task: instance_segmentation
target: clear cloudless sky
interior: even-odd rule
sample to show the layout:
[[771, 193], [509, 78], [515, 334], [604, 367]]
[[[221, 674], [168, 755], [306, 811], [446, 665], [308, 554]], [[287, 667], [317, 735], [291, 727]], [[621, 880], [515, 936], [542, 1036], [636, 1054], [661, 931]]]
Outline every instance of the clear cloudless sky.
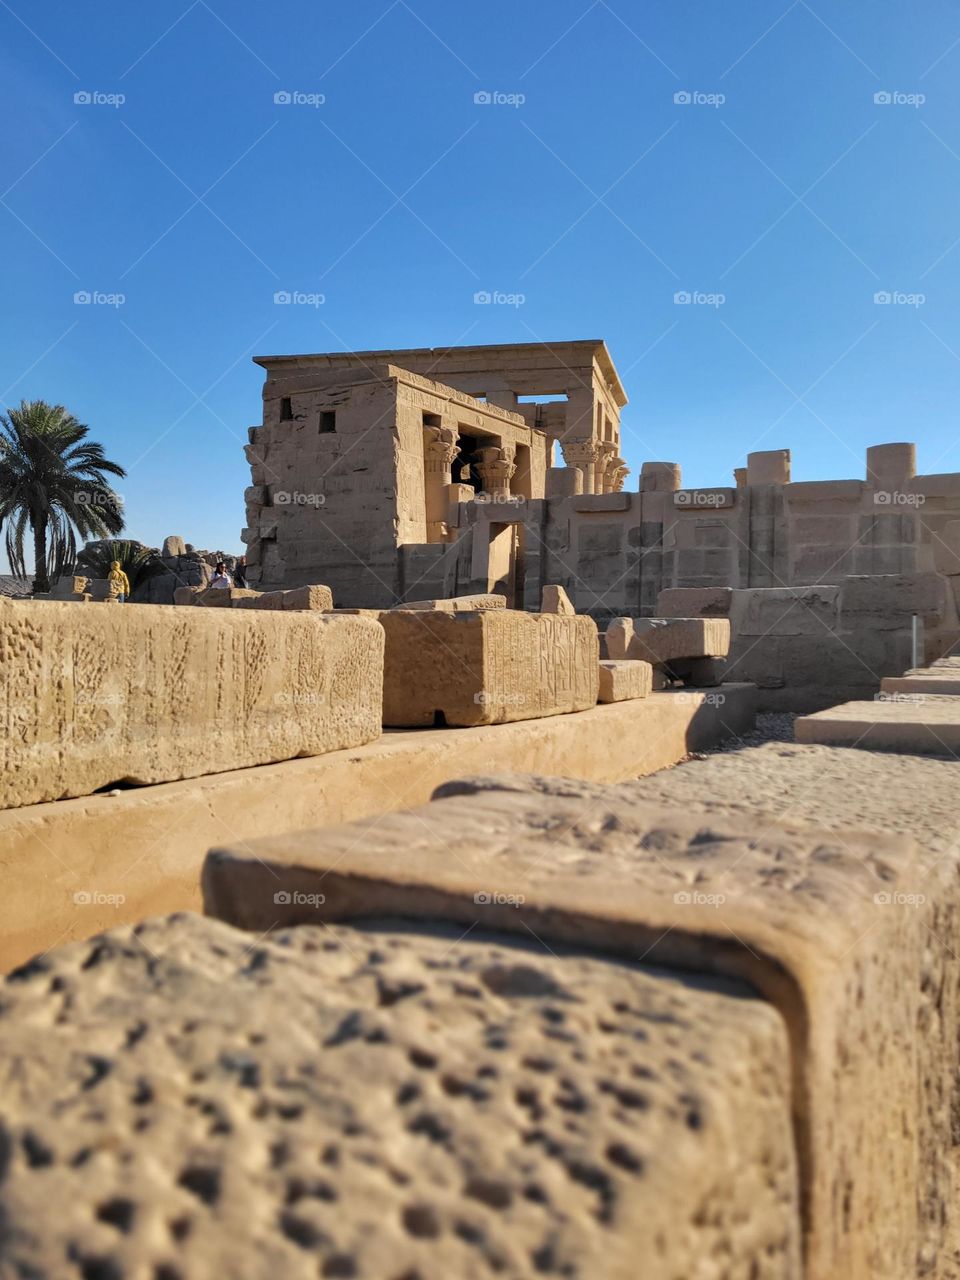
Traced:
[[[36, 397], [64, 403], [130, 472], [121, 483], [130, 534], [153, 544], [172, 532], [204, 547], [240, 550], [247, 427], [259, 421], [262, 377], [252, 354], [604, 337], [627, 387], [623, 450], [636, 478], [643, 459], [679, 460], [686, 485], [724, 484], [751, 449], [791, 447], [794, 479], [863, 476], [866, 445], [915, 439], [921, 471], [960, 470], [960, 0], [647, 0], [490, 0], [479, 6], [448, 0], [276, 0], [269, 5], [248, 0], [0, 0], [3, 308], [0, 312], [0, 404]], [[278, 305], [277, 292], [315, 297]]]

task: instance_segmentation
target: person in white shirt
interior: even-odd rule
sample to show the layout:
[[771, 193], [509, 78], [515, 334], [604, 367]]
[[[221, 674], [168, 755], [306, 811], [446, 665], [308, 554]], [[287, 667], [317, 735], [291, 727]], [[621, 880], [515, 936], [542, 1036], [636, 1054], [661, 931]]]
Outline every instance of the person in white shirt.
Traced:
[[224, 562], [218, 562], [215, 568], [215, 572], [209, 584], [210, 588], [229, 588], [233, 585]]

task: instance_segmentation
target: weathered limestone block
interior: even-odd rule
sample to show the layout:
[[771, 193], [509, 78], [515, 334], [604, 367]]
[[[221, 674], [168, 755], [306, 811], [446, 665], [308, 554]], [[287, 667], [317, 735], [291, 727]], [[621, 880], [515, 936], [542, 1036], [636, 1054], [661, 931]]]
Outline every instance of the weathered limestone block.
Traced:
[[646, 661], [630, 661], [600, 660], [600, 681], [598, 701], [602, 703], [610, 703], [647, 698], [651, 692], [653, 685], [653, 667]]
[[858, 752], [824, 746], [771, 743], [749, 751], [715, 755], [628, 784], [630, 793], [640, 799], [697, 811], [750, 813], [761, 827], [788, 812], [792, 820], [814, 822], [832, 829], [872, 830], [906, 835], [917, 842], [921, 860], [907, 896], [883, 890], [876, 904], [880, 918], [898, 908], [914, 915], [927, 941], [914, 982], [918, 1007], [916, 1038], [919, 1060], [919, 1094], [916, 1109], [922, 1175], [917, 1197], [921, 1236], [917, 1270], [906, 1273], [949, 1280], [960, 1245], [960, 1210], [955, 1191], [956, 1145], [943, 1141], [960, 1109], [960, 972], [960, 896], [956, 891], [960, 869], [960, 816], [956, 802], [960, 779], [960, 762], [897, 754]]
[[657, 616], [686, 618], [699, 616], [718, 617], [726, 617], [730, 613], [733, 590], [728, 587], [695, 587], [691, 588], [667, 588], [660, 591], [657, 600]]
[[852, 701], [795, 719], [794, 728], [797, 742], [937, 756], [955, 755], [960, 749], [960, 704], [951, 698], [936, 699], [922, 695], [897, 698], [893, 695], [888, 699], [870, 702]]
[[934, 695], [960, 695], [960, 669], [956, 668], [935, 666], [908, 670], [902, 677], [884, 677], [881, 681], [881, 693], [892, 695], [908, 695], [922, 697]]
[[333, 608], [333, 597], [331, 589], [324, 585], [316, 584], [267, 592], [254, 592], [233, 601], [235, 607], [252, 609], [279, 610], [303, 610], [321, 612], [330, 612]]
[[927, 573], [848, 576], [842, 581], [840, 595], [841, 618], [844, 628], [868, 627], [883, 629], [899, 629], [909, 622], [909, 616], [916, 612], [926, 623], [934, 625], [949, 616], [948, 584], [939, 573]]
[[163, 559], [172, 559], [177, 557], [187, 555], [185, 540], [179, 536], [172, 535], [165, 538], [162, 547], [161, 555]]
[[0, 601], [0, 690], [7, 728], [0, 741], [0, 807], [5, 808], [87, 794], [120, 781], [155, 783], [331, 751], [372, 741], [380, 732], [383, 631], [373, 620], [305, 615], [251, 617], [232, 610], [115, 609], [75, 611], [68, 605]]
[[304, 610], [326, 612], [333, 608], [333, 595], [330, 587], [322, 584], [312, 584], [304, 586], [286, 589], [282, 593], [282, 609], [287, 610]]
[[950, 520], [939, 531], [931, 533], [934, 567], [938, 573], [948, 576], [960, 576], [960, 520]]
[[[634, 800], [628, 786], [608, 789], [563, 779], [507, 779], [487, 784], [501, 789], [450, 795], [432, 805], [366, 823], [270, 839], [208, 854], [203, 875], [206, 909], [221, 919], [258, 933], [272, 926], [384, 914], [453, 921], [461, 930], [484, 926], [534, 935], [552, 949], [562, 943], [745, 980], [781, 1012], [791, 1038], [795, 1133], [802, 1184], [808, 1280], [902, 1280], [916, 1269], [920, 1167], [917, 1141], [918, 1071], [916, 1034], [919, 981], [927, 935], [915, 912], [893, 904], [915, 890], [916, 850], [910, 838], [756, 820], [748, 815], [695, 813]], [[272, 900], [279, 884], [289, 900], [279, 908]], [[320, 890], [325, 898], [319, 907], [302, 905]]]
[[916, 475], [916, 447], [914, 443], [893, 443], [868, 447], [866, 453], [867, 481], [881, 490], [888, 489], [896, 490], [898, 485], [903, 485]]
[[546, 613], [562, 615], [574, 615], [577, 611], [563, 587], [558, 585], [547, 585], [542, 588], [541, 597], [541, 613]]
[[791, 469], [791, 457], [789, 449], [751, 452], [747, 457], [747, 484], [752, 485], [784, 485], [790, 483]]
[[49, 952], [2, 986], [0, 1070], [7, 1081], [3, 1110], [10, 1157], [0, 1191], [0, 1270], [23, 1276], [369, 1278], [562, 1275], [635, 1280], [639, 1258], [648, 1280], [721, 1274], [704, 1260], [722, 1259], [723, 1274], [760, 1280], [801, 1280], [798, 1190], [790, 1120], [789, 1046], [781, 1017], [744, 985], [618, 964], [602, 957], [548, 952], [531, 938], [435, 925], [415, 930], [399, 921], [373, 920], [363, 928], [307, 926], [255, 939], [217, 922], [183, 914]]
[[75, 576], [71, 575], [57, 580], [49, 593], [51, 599], [67, 599], [84, 595], [87, 591], [87, 587], [90, 580], [87, 576]]
[[492, 593], [477, 594], [446, 598], [430, 599], [406, 602], [393, 608], [397, 610], [436, 611], [452, 613], [469, 611], [506, 609], [507, 600], [504, 595]]
[[840, 588], [836, 586], [801, 586], [794, 588], [758, 588], [738, 589], [733, 592], [730, 610], [730, 626], [734, 636], [790, 636], [811, 635], [819, 638], [838, 629]]
[[[701, 688], [718, 687], [726, 678], [729, 672], [729, 666], [726, 660], [712, 657], [686, 660], [684, 675], [684, 683], [690, 687]], [[735, 673], [731, 673], [734, 678], [739, 678]]]
[[565, 617], [494, 609], [472, 612], [389, 610], [379, 616], [386, 633], [384, 684], [384, 725], [396, 727], [431, 725], [465, 726], [511, 722], [587, 709], [597, 702], [599, 663], [596, 623], [586, 616]]
[[611, 659], [640, 659], [656, 665], [663, 665], [677, 659], [725, 656], [729, 649], [731, 625], [725, 618], [615, 618], [608, 624], [606, 632], [608, 653]]
[[174, 605], [196, 605], [210, 607], [229, 608], [247, 601], [242, 607], [256, 607], [256, 602], [263, 593], [249, 588], [225, 587], [187, 587], [177, 587], [174, 593]]
[[545, 494], [548, 499], [561, 499], [567, 497], [578, 496], [583, 493], [583, 471], [580, 467], [567, 466], [563, 467], [551, 467], [546, 470]]
[[679, 463], [650, 461], [642, 463], [639, 487], [641, 492], [673, 493], [680, 489], [681, 483], [681, 468]]

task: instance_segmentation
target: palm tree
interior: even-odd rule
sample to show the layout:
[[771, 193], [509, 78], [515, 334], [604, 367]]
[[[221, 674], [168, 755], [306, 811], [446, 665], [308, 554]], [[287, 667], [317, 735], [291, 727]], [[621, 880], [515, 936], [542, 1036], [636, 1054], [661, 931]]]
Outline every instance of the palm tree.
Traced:
[[123, 478], [125, 469], [105, 457], [102, 445], [86, 439], [89, 430], [62, 406], [39, 401], [22, 401], [20, 407], [0, 416], [0, 526], [6, 526], [5, 546], [12, 573], [21, 580], [26, 580], [25, 536], [28, 526], [33, 535], [34, 593], [49, 592], [51, 578], [57, 578], [75, 559], [77, 533], [84, 539], [108, 537], [123, 529], [122, 500], [105, 479], [106, 474]]
[[146, 546], [136, 541], [111, 539], [89, 543], [79, 552], [76, 562], [76, 572], [97, 579], [107, 579], [113, 561], [119, 561], [121, 569], [127, 574], [132, 593], [151, 579], [169, 572], [157, 550]]

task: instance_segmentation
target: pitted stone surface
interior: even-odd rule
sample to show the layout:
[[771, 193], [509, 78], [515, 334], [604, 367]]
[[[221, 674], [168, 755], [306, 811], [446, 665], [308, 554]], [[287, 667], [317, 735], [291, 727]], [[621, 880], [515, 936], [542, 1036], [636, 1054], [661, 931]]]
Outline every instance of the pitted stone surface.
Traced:
[[[922, 1273], [953, 1279], [960, 1274], [960, 1231], [955, 1136], [955, 1117], [960, 1114], [960, 1060], [956, 1035], [960, 1020], [960, 904], [956, 890], [960, 875], [960, 761], [814, 745], [771, 745], [700, 760], [627, 784], [623, 788], [646, 800], [675, 804], [689, 810], [754, 814], [756, 822], [791, 820], [818, 822], [826, 828], [852, 828], [903, 833], [917, 841], [923, 854], [909, 893], [924, 900], [915, 906], [926, 939], [919, 973], [916, 1042], [921, 1052], [921, 1093], [916, 1112], [924, 1167], [920, 1195]], [[940, 1257], [939, 1272], [930, 1267], [933, 1256]]]
[[[342, 920], [373, 911], [455, 921], [464, 929], [486, 920], [508, 931], [531, 930], [550, 945], [573, 942], [694, 971], [708, 970], [747, 980], [780, 1009], [791, 1035], [799, 1157], [804, 1189], [809, 1275], [814, 1280], [902, 1280], [916, 1263], [920, 1241], [922, 1183], [932, 1154], [916, 1140], [927, 1072], [948, 1071], [957, 1054], [936, 1043], [919, 1050], [916, 1039], [926, 931], [923, 918], [902, 900], [916, 884], [916, 849], [907, 837], [826, 831], [818, 826], [652, 805], [631, 795], [629, 786], [605, 788], [542, 778], [537, 785], [508, 779], [476, 784], [421, 809], [349, 826], [268, 839], [210, 853], [203, 873], [207, 911], [254, 931], [312, 918], [294, 896], [323, 890], [325, 920]], [[521, 905], [478, 907], [475, 895], [486, 891], [525, 896]], [[279, 909], [271, 899], [278, 882], [293, 898]]]
[[318, 754], [369, 742], [380, 736], [383, 630], [372, 620], [293, 612], [253, 614], [237, 610], [123, 606], [108, 610], [76, 611], [70, 604], [0, 600], [0, 700], [6, 729], [0, 741], [0, 808], [85, 795], [118, 782], [155, 783]]
[[[955, 1147], [943, 1137], [954, 1132], [955, 1116], [960, 1114], [960, 1067], [956, 1031], [960, 1021], [960, 910], [956, 890], [960, 869], [960, 820], [956, 800], [960, 785], [960, 761], [851, 750], [817, 745], [769, 744], [758, 748], [696, 760], [614, 788], [577, 781], [515, 775], [492, 779], [468, 779], [442, 787], [443, 794], [470, 794], [494, 785], [603, 803], [613, 792], [691, 812], [743, 815], [760, 831], [785, 821], [817, 823], [825, 829], [898, 832], [915, 840], [923, 853], [915, 874], [908, 881], [903, 909], [916, 914], [924, 944], [915, 983], [917, 1006], [915, 1044], [920, 1048], [920, 1092], [915, 1112], [922, 1157], [918, 1212], [921, 1224], [921, 1275], [960, 1276], [960, 1224], [957, 1220], [958, 1192]], [[881, 915], [897, 906], [893, 900], [877, 903]], [[933, 1257], [940, 1259], [940, 1270], [933, 1270]]]
[[489, 935], [461, 940], [461, 929], [418, 932], [386, 920], [359, 928], [309, 926], [257, 939], [200, 917], [180, 916], [123, 929], [52, 952], [0, 987], [0, 1070], [5, 1081], [0, 1117], [10, 1160], [0, 1199], [7, 1227], [0, 1243], [0, 1271], [59, 1280], [167, 1280], [205, 1276], [352, 1277], [362, 1280], [559, 1276], [634, 1279], [639, 1259], [648, 1280], [796, 1280], [800, 1275], [796, 1173], [789, 1119], [789, 1071], [785, 1030], [775, 1011], [740, 986], [640, 968]]

